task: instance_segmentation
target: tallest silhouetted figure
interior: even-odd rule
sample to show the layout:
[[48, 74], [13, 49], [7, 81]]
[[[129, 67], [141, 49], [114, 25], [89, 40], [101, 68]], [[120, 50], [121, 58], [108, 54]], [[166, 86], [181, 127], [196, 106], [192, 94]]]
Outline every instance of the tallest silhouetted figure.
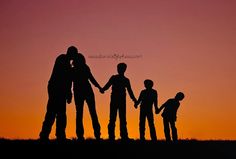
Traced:
[[73, 58], [78, 52], [76, 47], [72, 46], [70, 47], [69, 47], [66, 54], [62, 54], [57, 57], [50, 79], [48, 83], [48, 97], [47, 110], [40, 135], [40, 139], [43, 140], [48, 140], [51, 129], [53, 124], [56, 118], [56, 136], [58, 140], [65, 140], [66, 138], [65, 130], [66, 126], [66, 103], [71, 103], [72, 98], [71, 87], [72, 83], [71, 72], [72, 72], [70, 62]]
[[127, 140], [128, 139], [129, 139], [127, 130], [126, 115], [126, 88], [132, 100], [135, 102], [137, 101], [135, 97], [131, 88], [130, 82], [128, 78], [124, 76], [127, 66], [125, 63], [119, 63], [117, 66], [117, 68], [118, 74], [111, 77], [108, 82], [103, 88], [102, 90], [104, 91], [108, 89], [111, 85], [112, 87], [111, 99], [110, 106], [110, 120], [108, 126], [109, 139], [112, 140], [116, 139], [115, 138], [115, 131], [114, 133], [115, 127], [116, 118], [117, 114], [117, 111], [119, 111], [120, 123], [120, 133], [121, 139]]

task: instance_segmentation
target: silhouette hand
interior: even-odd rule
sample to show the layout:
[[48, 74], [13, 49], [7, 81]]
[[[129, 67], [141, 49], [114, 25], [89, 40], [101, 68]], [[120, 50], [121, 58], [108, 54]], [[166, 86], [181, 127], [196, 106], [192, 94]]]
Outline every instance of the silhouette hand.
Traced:
[[155, 112], [155, 114], [159, 114], [160, 113], [160, 109], [156, 109]]
[[134, 106], [137, 110], [138, 107], [138, 103], [137, 102], [138, 101], [134, 102]]
[[104, 90], [101, 88], [99, 88], [100, 93], [104, 94]]

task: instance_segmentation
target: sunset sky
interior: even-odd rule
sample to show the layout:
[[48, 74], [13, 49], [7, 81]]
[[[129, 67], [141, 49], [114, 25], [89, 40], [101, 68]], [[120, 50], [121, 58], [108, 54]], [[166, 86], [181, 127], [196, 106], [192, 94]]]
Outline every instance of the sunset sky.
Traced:
[[[130, 80], [135, 96], [138, 97], [140, 92], [144, 87], [142, 82], [146, 79], [153, 79], [155, 88], [158, 92], [158, 102], [159, 106], [169, 98], [173, 98], [178, 91], [184, 92], [186, 97], [181, 103], [178, 113], [177, 126], [180, 139], [229, 139], [236, 140], [236, 9], [236, 0], [230, 0], [103, 0], [0, 0], [0, 102], [0, 138], [37, 139], [43, 122], [48, 98], [47, 93], [47, 85], [56, 57], [67, 50], [68, 46], [75, 45], [80, 52], [84, 54], [92, 72], [97, 81], [104, 86], [112, 74], [116, 74], [116, 66], [120, 61], [128, 64], [126, 75]], [[102, 138], [108, 138], [107, 127], [109, 116], [110, 89], [103, 95], [93, 86], [96, 98], [96, 107], [101, 127]], [[130, 138], [139, 138], [139, 109], [135, 109], [131, 99], [127, 95], [127, 124]], [[67, 125], [66, 132], [68, 138], [76, 137], [75, 128], [75, 107], [74, 102], [67, 107]], [[93, 138], [93, 130], [90, 116], [86, 104], [84, 114], [85, 138]], [[155, 125], [158, 139], [165, 139], [161, 115], [155, 115]], [[119, 120], [117, 120], [116, 135], [119, 139]], [[149, 128], [146, 122], [146, 137], [149, 138]], [[115, 55], [126, 56], [119, 59], [110, 58]], [[50, 137], [55, 138], [55, 125]], [[103, 58], [91, 58], [95, 56], [103, 56]]]

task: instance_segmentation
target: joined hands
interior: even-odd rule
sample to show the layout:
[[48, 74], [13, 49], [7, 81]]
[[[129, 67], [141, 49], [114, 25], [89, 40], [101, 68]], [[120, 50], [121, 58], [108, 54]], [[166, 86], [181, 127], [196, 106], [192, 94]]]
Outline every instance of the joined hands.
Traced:
[[134, 106], [137, 110], [139, 104], [137, 100], [135, 101], [134, 102]]
[[156, 109], [155, 112], [155, 114], [159, 114], [161, 110], [162, 109]]
[[104, 94], [104, 92], [105, 92], [103, 88], [99, 88], [100, 93]]

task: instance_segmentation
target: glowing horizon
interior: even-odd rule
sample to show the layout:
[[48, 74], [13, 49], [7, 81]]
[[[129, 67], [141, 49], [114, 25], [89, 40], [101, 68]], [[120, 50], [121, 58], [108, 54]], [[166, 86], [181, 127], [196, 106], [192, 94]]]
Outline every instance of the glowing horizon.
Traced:
[[[0, 109], [0, 137], [25, 139], [30, 138], [38, 138], [46, 110], [47, 98], [47, 84], [56, 58], [59, 54], [64, 53], [69, 46], [74, 45], [84, 54], [94, 76], [102, 87], [107, 82], [111, 75], [116, 74], [116, 66], [120, 61], [128, 64], [126, 75], [130, 80], [135, 96], [138, 97], [140, 92], [144, 87], [142, 82], [146, 79], [152, 79], [159, 96], [159, 106], [179, 91], [183, 91], [186, 97], [181, 103], [178, 113], [177, 126], [180, 139], [236, 139], [236, 106], [236, 82], [236, 65], [235, 61], [236, 57], [236, 31], [235, 10], [236, 2], [229, 0], [222, 1], [218, 0], [213, 1], [209, 0], [191, 1], [186, 0], [174, 1], [161, 1], [157, 0], [143, 1], [126, 0], [116, 1], [102, 0], [98, 1], [86, 0], [57, 1], [51, 0], [46, 3], [42, 1], [0, 1], [0, 19], [1, 23], [0, 30], [0, 46], [1, 50], [0, 59], [1, 88], [0, 97], [1, 102]], [[103, 95], [93, 86], [96, 100], [96, 107], [101, 127], [102, 138], [108, 138], [107, 127], [109, 115], [110, 90]], [[130, 138], [139, 138], [139, 110], [135, 109], [132, 102], [127, 94], [127, 123]], [[74, 102], [67, 107], [67, 116], [68, 122], [66, 132], [68, 138], [76, 137], [75, 130], [75, 108]], [[84, 117], [85, 137], [93, 137], [93, 131], [90, 116], [85, 103]], [[155, 124], [158, 139], [164, 139], [162, 120], [161, 115], [155, 115]], [[135, 57], [129, 58], [116, 59], [107, 57], [115, 54]], [[119, 139], [119, 121], [117, 117], [116, 136]], [[149, 128], [146, 123], [146, 138], [149, 139]], [[108, 56], [103, 58], [91, 58], [98, 55]], [[55, 135], [54, 129], [50, 135], [52, 139]]]

